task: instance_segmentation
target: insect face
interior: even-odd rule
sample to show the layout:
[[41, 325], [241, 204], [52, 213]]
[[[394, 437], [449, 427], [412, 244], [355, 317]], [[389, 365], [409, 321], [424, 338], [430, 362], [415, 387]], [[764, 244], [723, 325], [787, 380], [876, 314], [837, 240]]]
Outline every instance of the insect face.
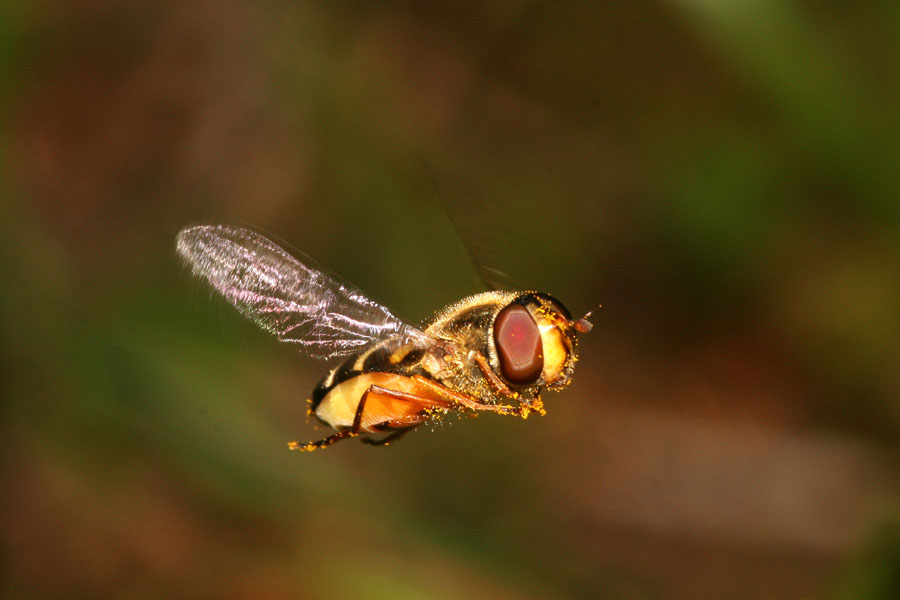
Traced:
[[512, 386], [545, 386], [551, 389], [561, 389], [569, 384], [576, 359], [575, 350], [577, 342], [575, 332], [584, 320], [573, 321], [569, 312], [559, 301], [546, 294], [529, 292], [521, 295], [497, 312], [492, 329], [492, 354], [500, 376]]

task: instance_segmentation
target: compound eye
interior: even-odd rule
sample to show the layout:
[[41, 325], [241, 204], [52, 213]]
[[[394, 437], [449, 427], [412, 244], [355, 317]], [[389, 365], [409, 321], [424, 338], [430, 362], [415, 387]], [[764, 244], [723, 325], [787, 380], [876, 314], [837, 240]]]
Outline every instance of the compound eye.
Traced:
[[522, 385], [533, 383], [540, 378], [544, 366], [542, 341], [539, 328], [529, 311], [522, 304], [512, 304], [501, 311], [495, 319], [494, 328], [494, 339], [500, 364], [501, 373], [510, 383]]

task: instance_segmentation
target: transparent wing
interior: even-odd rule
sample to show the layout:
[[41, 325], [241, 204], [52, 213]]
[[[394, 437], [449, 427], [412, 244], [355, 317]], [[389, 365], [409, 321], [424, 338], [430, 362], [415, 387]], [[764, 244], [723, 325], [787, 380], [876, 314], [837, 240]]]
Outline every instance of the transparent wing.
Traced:
[[384, 307], [366, 297], [356, 289], [304, 264], [264, 237], [250, 230], [220, 225], [201, 225], [182, 230], [177, 237], [177, 250], [191, 266], [195, 274], [204, 278], [243, 314], [284, 342], [296, 343], [308, 354], [318, 359], [352, 354], [373, 341], [393, 336], [404, 338], [410, 343], [428, 344], [431, 338], [416, 328], [404, 323]]

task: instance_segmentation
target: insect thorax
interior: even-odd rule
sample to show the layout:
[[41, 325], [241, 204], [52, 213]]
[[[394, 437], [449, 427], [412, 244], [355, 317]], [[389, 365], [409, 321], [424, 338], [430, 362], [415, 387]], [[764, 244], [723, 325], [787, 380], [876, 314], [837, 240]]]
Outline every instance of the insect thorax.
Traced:
[[[486, 379], [473, 359], [473, 353], [477, 352], [487, 358], [492, 367], [496, 370], [496, 354], [491, 345], [490, 335], [492, 322], [498, 311], [518, 295], [514, 292], [494, 291], [467, 297], [443, 309], [426, 325], [425, 332], [435, 338], [449, 342], [458, 350], [440, 357], [443, 369], [437, 371], [434, 364], [430, 364], [427, 355], [423, 362], [433, 376], [449, 387], [469, 394], [490, 403], [498, 402], [502, 399]], [[527, 390], [523, 390], [526, 396], [533, 395]]]

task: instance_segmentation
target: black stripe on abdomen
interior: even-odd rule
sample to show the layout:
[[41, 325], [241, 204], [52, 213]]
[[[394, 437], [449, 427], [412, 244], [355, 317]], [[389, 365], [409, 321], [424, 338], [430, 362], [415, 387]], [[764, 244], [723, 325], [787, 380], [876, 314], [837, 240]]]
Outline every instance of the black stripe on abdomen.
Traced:
[[358, 358], [358, 354], [349, 357], [324, 377], [315, 388], [312, 393], [310, 409], [315, 410], [328, 393], [338, 385], [360, 374], [359, 370], [353, 368]]

